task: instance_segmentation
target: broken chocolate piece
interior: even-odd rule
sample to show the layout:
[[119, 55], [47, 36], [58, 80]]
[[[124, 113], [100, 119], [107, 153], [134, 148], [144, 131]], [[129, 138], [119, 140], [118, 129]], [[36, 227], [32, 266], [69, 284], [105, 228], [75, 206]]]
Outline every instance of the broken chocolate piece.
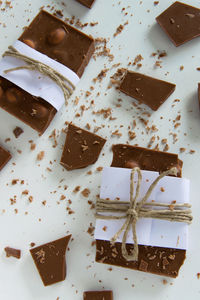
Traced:
[[21, 250], [8, 247], [4, 248], [4, 249], [6, 253], [6, 257], [13, 257], [19, 259], [21, 258]]
[[23, 132], [24, 132], [22, 128], [18, 127], [16, 127], [13, 131], [14, 134], [17, 139]]
[[199, 36], [200, 36], [200, 25], [199, 27], [200, 19], [200, 9], [183, 3], [177, 1], [174, 3], [156, 18], [156, 20], [172, 41], [176, 45], [174, 46], [179, 46]]
[[198, 95], [199, 107], [200, 105], [200, 83], [198, 83]]
[[111, 291], [87, 291], [85, 292], [84, 292], [83, 296], [83, 300], [113, 300], [113, 292]]
[[[110, 244], [110, 241], [96, 240], [96, 260], [97, 262], [109, 264], [152, 273], [164, 276], [168, 276], [174, 278], [178, 276], [179, 270], [184, 262], [186, 255], [186, 250], [159, 247], [155, 247], [143, 245], [139, 245], [139, 254], [138, 261], [127, 261], [123, 256], [121, 250], [121, 243]], [[136, 147], [128, 145], [119, 144], [113, 146], [113, 160], [111, 166], [116, 167], [123, 167], [121, 168], [131, 167], [133, 163], [138, 166], [143, 170], [163, 172], [173, 167], [178, 167], [178, 177], [181, 177], [182, 161], [178, 159], [178, 155], [139, 147]], [[134, 246], [127, 243], [126, 245], [129, 255]]]
[[65, 144], [60, 163], [68, 170], [72, 170], [77, 169], [84, 168], [96, 162], [104, 145], [106, 140], [99, 136], [95, 134], [80, 128], [72, 124], [69, 124], [66, 139]]
[[[80, 77], [81, 77], [94, 51], [94, 40], [80, 31], [74, 28], [52, 15], [44, 11], [41, 11], [26, 29], [19, 39], [20, 41], [25, 43], [39, 52], [44, 54], [69, 68]], [[49, 125], [54, 117], [57, 111], [51, 104], [41, 98], [36, 97], [23, 90], [14, 84], [2, 77], [0, 77], [0, 107], [30, 126], [40, 134], [43, 134], [46, 129]]]
[[139, 101], [140, 101], [149, 106], [152, 110], [156, 111], [166, 100], [174, 91], [176, 86], [174, 84], [164, 81], [150, 77], [146, 75], [130, 71], [127, 71], [124, 78], [120, 85], [120, 90], [129, 96], [134, 98]]
[[8, 151], [4, 149], [0, 146], [0, 170], [6, 165], [11, 158], [12, 157], [11, 155]]
[[95, 1], [96, 0], [77, 0], [78, 2], [89, 8], [91, 8], [93, 4]]
[[65, 255], [68, 244], [71, 237], [71, 235], [65, 237], [48, 243], [31, 249], [30, 251], [33, 259], [40, 275], [44, 285], [46, 286], [62, 281], [66, 278], [66, 262]]

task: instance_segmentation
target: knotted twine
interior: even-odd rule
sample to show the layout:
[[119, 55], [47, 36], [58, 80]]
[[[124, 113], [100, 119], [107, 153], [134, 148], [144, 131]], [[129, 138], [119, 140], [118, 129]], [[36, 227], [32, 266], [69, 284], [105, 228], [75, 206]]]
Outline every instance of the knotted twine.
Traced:
[[42, 75], [44, 75], [48, 77], [52, 80], [62, 89], [66, 103], [75, 88], [74, 84], [67, 78], [57, 71], [51, 67], [39, 61], [18, 52], [13, 46], [9, 46], [7, 52], [6, 50], [2, 57], [8, 56], [23, 60], [28, 65], [12, 68], [4, 71], [5, 74], [15, 71], [24, 69], [33, 70], [39, 71]]
[[[177, 168], [174, 167], [160, 174], [154, 181], [150, 186], [145, 195], [141, 201], [137, 202], [139, 195], [141, 186], [142, 176], [140, 168], [136, 167], [137, 168], [132, 169], [130, 179], [130, 202], [105, 200], [101, 199], [98, 200], [96, 206], [96, 217], [100, 219], [115, 220], [126, 219], [119, 231], [115, 234], [111, 240], [111, 243], [114, 244], [124, 230], [121, 249], [123, 257], [128, 261], [138, 261], [138, 245], [136, 229], [136, 224], [139, 218], [149, 218], [165, 220], [176, 222], [184, 222], [188, 224], [191, 224], [193, 218], [191, 214], [193, 212], [188, 208], [191, 208], [191, 205], [187, 203], [181, 204], [168, 204], [153, 202], [147, 202], [153, 190], [161, 179], [166, 176], [171, 175], [177, 176]], [[134, 247], [129, 255], [126, 248], [126, 244], [127, 238], [130, 228], [132, 228], [132, 232], [134, 244]], [[124, 213], [126, 214], [120, 216], [110, 215], [108, 216], [100, 214], [103, 212]], [[134, 194], [134, 177], [136, 171], [138, 175], [138, 179], [137, 183], [135, 197]], [[153, 207], [162, 207], [167, 209], [158, 209], [154, 210]]]

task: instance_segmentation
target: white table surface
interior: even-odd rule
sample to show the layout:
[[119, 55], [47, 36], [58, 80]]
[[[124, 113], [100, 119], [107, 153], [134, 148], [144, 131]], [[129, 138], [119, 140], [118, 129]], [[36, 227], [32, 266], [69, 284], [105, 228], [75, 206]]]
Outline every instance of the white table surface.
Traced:
[[[86, 26], [83, 31], [96, 37], [110, 38], [108, 45], [115, 58], [111, 63], [106, 56], [91, 60], [78, 86], [67, 107], [63, 107], [42, 137], [38, 137], [37, 133], [4, 111], [0, 109], [0, 144], [6, 147], [13, 155], [12, 161], [1, 171], [0, 178], [0, 284], [0, 300], [22, 299], [55, 300], [58, 296], [60, 300], [80, 300], [84, 290], [113, 289], [115, 300], [149, 299], [158, 300], [190, 299], [195, 300], [200, 298], [200, 282], [197, 278], [197, 274], [200, 270], [200, 241], [199, 236], [200, 228], [199, 179], [200, 157], [200, 116], [197, 95], [197, 84], [200, 79], [200, 74], [196, 69], [200, 64], [200, 37], [177, 48], [170, 41], [155, 21], [155, 17], [171, 4], [172, 0], [160, 0], [158, 5], [154, 7], [153, 0], [97, 0], [93, 8], [89, 10], [73, 0], [52, 1], [48, 0], [12, 0], [13, 7], [0, 12], [1, 54], [20, 36], [23, 27], [27, 26], [43, 4], [48, 11], [62, 8], [64, 17], [76, 16], [82, 23], [98, 21], [98, 26]], [[96, 171], [97, 167], [110, 165], [112, 158], [111, 145], [115, 143], [126, 143], [128, 139], [128, 126], [132, 125], [133, 120], [137, 121], [136, 138], [129, 143], [146, 147], [152, 135], [160, 136], [159, 146], [162, 151], [161, 139], [167, 138], [170, 152], [179, 153], [179, 147], [185, 147], [187, 151], [179, 156], [184, 162], [183, 175], [191, 180], [191, 200], [193, 207], [194, 220], [189, 230], [190, 234], [189, 247], [186, 260], [177, 279], [173, 280], [158, 276], [116, 267], [112, 267], [112, 271], [108, 270], [109, 266], [95, 263], [95, 247], [90, 246], [94, 239], [86, 232], [91, 223], [95, 224], [94, 213], [88, 204], [88, 199], [95, 201], [95, 197], [99, 192], [101, 173]], [[112, 88], [107, 90], [110, 77], [117, 69], [110, 67], [116, 63], [121, 63], [120, 67], [127, 67], [128, 62], [133, 60], [140, 53], [144, 58], [140, 72], [177, 84], [176, 90], [157, 112], [153, 112], [149, 120], [150, 125], [155, 124], [159, 131], [146, 133], [144, 126], [139, 120], [142, 112], [131, 105], [134, 100]], [[92, 132], [96, 126], [106, 125], [97, 132], [108, 140], [97, 163], [85, 169], [69, 172], [63, 169], [59, 162], [65, 137], [61, 130], [66, 127], [64, 121], [72, 121], [83, 128], [89, 120]], [[66, 235], [70, 231], [74, 239], [70, 244], [70, 251], [66, 253], [68, 275], [64, 282], [48, 287], [44, 287], [29, 253], [30, 243], [34, 242], [38, 245], [48, 242]], [[80, 105], [88, 106], [93, 98], [95, 102], [94, 110], [111, 107], [113, 111], [112, 115], [118, 119], [113, 121], [92, 114], [92, 109], [86, 110], [81, 118], [75, 118], [76, 112], [80, 112]], [[110, 69], [103, 81], [94, 85], [95, 89], [89, 98], [85, 98], [85, 93], [92, 84], [92, 80], [105, 67]], [[6, 258], [3, 248], [7, 246], [22, 249], [22, 258], [18, 260]], [[156, 58], [151, 57], [151, 53], [158, 50], [166, 50], [168, 56], [163, 58], [162, 68], [154, 68]], [[87, 187], [91, 190], [90, 198], [85, 198], [79, 193], [75, 194], [71, 193], [78, 184], [83, 189]], [[54, 148], [49, 136], [55, 128], [58, 133], [58, 147]], [[120, 35], [113, 39], [113, 34], [120, 24], [124, 24], [128, 19], [129, 23]], [[24, 129], [24, 133], [17, 140], [12, 132], [16, 125]], [[28, 197], [20, 195], [25, 188], [29, 190], [34, 199], [32, 203], [28, 202]], [[180, 112], [182, 125], [175, 130], [173, 121]], [[71, 208], [76, 214], [68, 215], [66, 208], [68, 199], [72, 200]], [[38, 164], [36, 157], [41, 150], [45, 151], [45, 158]], [[200, 0], [188, 0], [185, 2], [200, 8]], [[111, 137], [111, 133], [117, 129], [124, 134], [120, 137]], [[23, 179], [25, 184], [10, 185], [13, 179]], [[75, 107], [71, 101], [82, 94], [79, 105]], [[37, 144], [35, 151], [30, 151], [29, 139]], [[17, 195], [17, 204], [10, 206], [10, 199]], [[174, 143], [171, 133], [177, 133], [178, 141]], [[116, 107], [119, 97], [123, 100], [120, 107]], [[66, 200], [59, 201], [61, 194], [66, 194]], [[182, 100], [172, 107], [173, 101], [178, 98]], [[85, 175], [91, 169], [94, 175]], [[68, 190], [64, 191], [64, 184], [68, 184]], [[195, 150], [195, 154], [188, 154], [191, 149]], [[10, 142], [5, 143], [5, 138], [11, 138]], [[52, 168], [52, 172], [47, 172], [46, 167]], [[43, 206], [41, 202], [47, 200], [47, 205]], [[149, 111], [146, 107], [142, 105], [143, 111]], [[163, 279], [167, 279], [167, 284], [163, 285]], [[178, 70], [184, 64], [184, 71]], [[102, 95], [96, 97], [98, 90]], [[122, 10], [124, 6], [128, 16]], [[132, 65], [130, 70], [137, 70]], [[18, 215], [13, 211], [18, 208]], [[61, 4], [66, 2], [66, 8]], [[6, 1], [3, 0], [2, 8]], [[19, 148], [23, 153], [18, 153]]]

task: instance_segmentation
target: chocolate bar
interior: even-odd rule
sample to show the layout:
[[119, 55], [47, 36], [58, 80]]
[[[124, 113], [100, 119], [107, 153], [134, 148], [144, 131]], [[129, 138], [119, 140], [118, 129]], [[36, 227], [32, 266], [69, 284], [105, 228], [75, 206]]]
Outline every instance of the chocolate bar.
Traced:
[[60, 164], [64, 166], [68, 170], [72, 170], [77, 169], [84, 168], [96, 162], [104, 145], [106, 140], [99, 136], [95, 134], [78, 127], [72, 124], [69, 124], [65, 143], [62, 155]]
[[30, 252], [40, 275], [44, 285], [46, 286], [62, 281], [66, 278], [66, 262], [65, 255], [68, 244], [71, 237], [71, 235], [70, 235], [54, 241], [53, 241], [37, 247], [31, 249]]
[[[121, 243], [116, 243], [113, 245], [108, 241], [100, 240], [96, 240], [96, 261], [99, 262], [114, 265], [156, 274], [158, 275], [167, 276], [174, 278], [178, 276], [180, 268], [184, 262], [186, 255], [186, 250], [168, 248], [139, 245], [139, 252], [138, 261], [128, 261], [122, 256], [121, 247]], [[177, 167], [179, 171], [177, 176], [181, 178], [182, 161], [178, 160], [178, 155], [159, 151], [126, 145], [119, 144], [113, 146], [113, 156], [112, 167], [132, 168], [137, 166], [144, 170], [163, 172], [173, 167]], [[128, 243], [126, 244], [129, 255], [134, 246]]]
[[[70, 69], [80, 77], [81, 77], [94, 51], [94, 40], [88, 36], [59, 19], [44, 11], [41, 11], [26, 29], [19, 39], [22, 42], [41, 53], [46, 55], [50, 58], [62, 64]], [[0, 107], [30, 126], [37, 131], [41, 136], [44, 132], [51, 122], [57, 111], [53, 106], [42, 98], [33, 96], [19, 87], [2, 77], [0, 77]], [[23, 60], [21, 65], [24, 65]]]
[[89, 8], [91, 8], [95, 0], [77, 0], [78, 2]]
[[161, 27], [166, 33], [170, 39], [171, 39], [175, 46], [179, 46], [199, 36], [200, 36], [200, 29], [199, 25], [200, 21], [200, 9], [183, 3], [177, 1], [174, 3], [156, 18], [156, 20]]
[[83, 296], [83, 300], [113, 300], [113, 292], [111, 291], [87, 291], [85, 292], [84, 292]]
[[6, 165], [11, 158], [12, 157], [10, 153], [6, 150], [0, 146], [0, 170]]
[[136, 99], [136, 100], [140, 101], [149, 106], [152, 110], [156, 111], [166, 100], [174, 91], [176, 86], [174, 84], [164, 81], [150, 77], [146, 75], [130, 71], [127, 71], [120, 85], [120, 90], [129, 96]]

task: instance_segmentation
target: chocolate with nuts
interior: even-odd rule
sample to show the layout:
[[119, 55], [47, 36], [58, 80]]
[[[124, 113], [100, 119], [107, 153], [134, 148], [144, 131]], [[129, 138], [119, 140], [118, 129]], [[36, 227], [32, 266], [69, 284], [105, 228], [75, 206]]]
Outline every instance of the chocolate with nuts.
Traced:
[[65, 144], [60, 163], [68, 170], [72, 170], [77, 169], [84, 168], [96, 162], [104, 145], [106, 141], [105, 139], [95, 134], [78, 127], [72, 124], [69, 124], [66, 139]]
[[[172, 277], [174, 278], [178, 276], [179, 270], [184, 262], [186, 255], [186, 250], [139, 245], [139, 254], [138, 261], [126, 261], [122, 255], [121, 250], [121, 243], [116, 243], [113, 245], [108, 241], [100, 240], [96, 240], [96, 261], [99, 262], [128, 268], [145, 272], [153, 273], [159, 275]], [[113, 160], [111, 166], [115, 167], [130, 168], [137, 166], [144, 170], [146, 170], [162, 172], [172, 167], [176, 166], [178, 169], [178, 177], [181, 177], [182, 161], [178, 160], [178, 155], [164, 152], [147, 149], [128, 145], [119, 144], [113, 146]], [[133, 244], [125, 244], [129, 253], [133, 248]]]
[[30, 251], [33, 259], [40, 275], [44, 285], [46, 286], [62, 281], [66, 278], [66, 262], [65, 255], [68, 244], [71, 237], [71, 235], [65, 237], [48, 243], [31, 249]]
[[171, 39], [175, 46], [179, 46], [199, 36], [200, 36], [200, 29], [199, 25], [200, 21], [200, 9], [183, 3], [177, 1], [174, 3], [156, 18], [156, 20], [161, 27], [166, 33], [170, 39]]
[[[66, 66], [76, 73], [80, 77], [81, 77], [94, 51], [94, 40], [90, 37], [86, 35], [52, 15], [44, 11], [41, 11], [26, 29], [19, 39], [22, 42], [53, 59]], [[54, 117], [57, 111], [53, 106], [43, 99], [31, 95], [17, 86], [0, 76], [0, 107], [30, 126], [41, 134], [45, 131]], [[24, 65], [23, 60], [21, 65]]]
[[134, 98], [139, 101], [149, 106], [152, 110], [156, 111], [166, 100], [174, 91], [176, 86], [174, 84], [164, 81], [150, 77], [146, 75], [130, 71], [127, 71], [120, 85], [120, 90], [129, 96]]
[[0, 146], [0, 170], [6, 165], [11, 158], [12, 157], [10, 153], [6, 150]]

